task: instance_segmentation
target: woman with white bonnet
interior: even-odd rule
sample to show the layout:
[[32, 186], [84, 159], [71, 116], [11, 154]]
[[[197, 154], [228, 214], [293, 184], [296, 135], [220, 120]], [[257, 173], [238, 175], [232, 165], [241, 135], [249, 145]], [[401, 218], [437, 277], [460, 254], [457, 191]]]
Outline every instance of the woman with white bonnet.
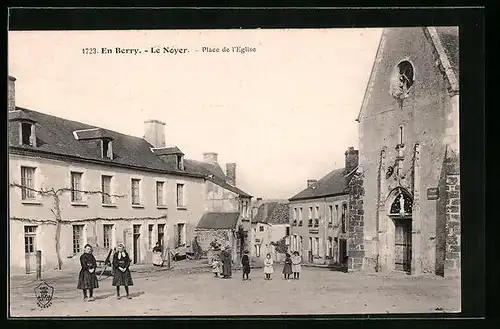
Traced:
[[129, 256], [125, 249], [124, 244], [120, 243], [116, 252], [113, 257], [113, 263], [114, 273], [112, 285], [116, 287], [117, 295], [117, 299], [121, 299], [120, 292], [120, 287], [124, 286], [127, 298], [131, 300], [131, 296], [129, 294], [129, 286], [133, 286], [133, 283], [129, 268], [131, 261]]

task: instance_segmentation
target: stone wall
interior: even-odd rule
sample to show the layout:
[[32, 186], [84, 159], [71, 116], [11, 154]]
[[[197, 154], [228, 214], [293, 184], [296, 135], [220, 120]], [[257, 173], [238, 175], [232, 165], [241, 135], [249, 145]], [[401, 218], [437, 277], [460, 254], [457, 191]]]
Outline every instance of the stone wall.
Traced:
[[364, 194], [363, 179], [363, 174], [361, 169], [359, 169], [354, 175], [349, 184], [349, 194], [350, 202], [349, 200], [348, 225], [348, 266], [349, 270], [361, 270], [365, 254], [364, 245], [364, 219], [363, 198]]
[[207, 255], [208, 260], [210, 263], [213, 253], [209, 252], [210, 248], [210, 244], [215, 238], [223, 250], [227, 245], [231, 246], [231, 250], [233, 261], [239, 264], [238, 253], [238, 239], [233, 236], [233, 230], [213, 230], [215, 229], [207, 230], [200, 230], [195, 230], [195, 234], [198, 238], [198, 242], [203, 252], [208, 254]]
[[454, 154], [448, 158], [446, 164], [446, 229], [446, 254], [444, 274], [446, 276], [455, 276], [460, 274], [461, 260], [461, 243], [460, 198], [460, 187], [459, 164], [459, 156]]

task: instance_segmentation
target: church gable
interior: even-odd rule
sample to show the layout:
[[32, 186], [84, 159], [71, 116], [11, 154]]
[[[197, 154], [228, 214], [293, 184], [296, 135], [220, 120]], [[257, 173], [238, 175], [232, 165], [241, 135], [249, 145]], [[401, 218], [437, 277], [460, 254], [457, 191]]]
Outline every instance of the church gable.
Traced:
[[[443, 43], [434, 28], [426, 28], [417, 27], [413, 28], [394, 28], [384, 29], [380, 42], [357, 121], [360, 122], [373, 116], [403, 108], [406, 100], [410, 101], [420, 98], [425, 98], [431, 93], [439, 92], [450, 96], [458, 91], [458, 76], [453, 67], [457, 66], [455, 59], [450, 59], [445, 50], [449, 42]], [[458, 41], [458, 28], [456, 37]]]

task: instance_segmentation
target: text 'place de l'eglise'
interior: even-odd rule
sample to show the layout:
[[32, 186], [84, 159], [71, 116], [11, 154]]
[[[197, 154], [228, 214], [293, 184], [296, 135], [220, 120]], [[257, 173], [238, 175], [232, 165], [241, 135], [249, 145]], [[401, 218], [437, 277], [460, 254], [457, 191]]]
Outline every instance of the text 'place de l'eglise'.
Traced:
[[359, 149], [345, 145], [345, 166], [334, 168], [323, 177], [311, 177], [300, 190], [286, 200], [274, 200], [254, 196], [238, 187], [236, 163], [218, 164], [218, 153], [207, 150], [202, 160], [193, 160], [169, 140], [165, 122], [152, 119], [144, 122], [144, 138], [136, 137], [16, 106], [15, 90], [16, 78], [9, 77], [8, 119], [9, 123], [10, 271], [15, 274], [33, 273], [37, 267], [36, 252], [42, 251], [42, 271], [79, 266], [84, 244], [92, 244], [97, 259], [122, 242], [130, 253], [133, 264], [152, 263], [153, 249], [158, 241], [162, 248], [191, 254], [194, 244], [201, 253], [201, 257], [210, 256], [211, 245], [216, 238], [221, 245], [229, 246], [234, 263], [240, 263], [244, 250], [248, 250], [252, 263], [261, 263], [269, 252], [276, 261], [283, 261], [283, 248], [289, 252], [298, 251], [305, 265], [343, 268], [349, 271], [427, 273], [444, 276], [460, 274], [461, 251], [460, 236], [459, 99], [458, 28], [417, 28], [388, 28], [383, 31], [358, 117], [353, 117], [359, 128]]

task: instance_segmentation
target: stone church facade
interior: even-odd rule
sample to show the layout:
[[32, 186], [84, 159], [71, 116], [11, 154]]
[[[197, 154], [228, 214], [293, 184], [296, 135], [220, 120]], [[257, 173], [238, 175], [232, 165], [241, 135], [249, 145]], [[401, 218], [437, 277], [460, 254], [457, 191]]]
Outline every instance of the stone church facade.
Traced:
[[459, 159], [459, 86], [458, 43], [458, 28], [439, 27], [435, 28], [394, 28], [384, 29], [358, 119], [359, 125], [359, 169], [351, 183], [351, 198], [349, 228], [349, 269], [354, 270], [375, 271], [379, 272], [402, 271], [413, 274], [430, 273], [441, 275], [460, 275], [460, 188]]

